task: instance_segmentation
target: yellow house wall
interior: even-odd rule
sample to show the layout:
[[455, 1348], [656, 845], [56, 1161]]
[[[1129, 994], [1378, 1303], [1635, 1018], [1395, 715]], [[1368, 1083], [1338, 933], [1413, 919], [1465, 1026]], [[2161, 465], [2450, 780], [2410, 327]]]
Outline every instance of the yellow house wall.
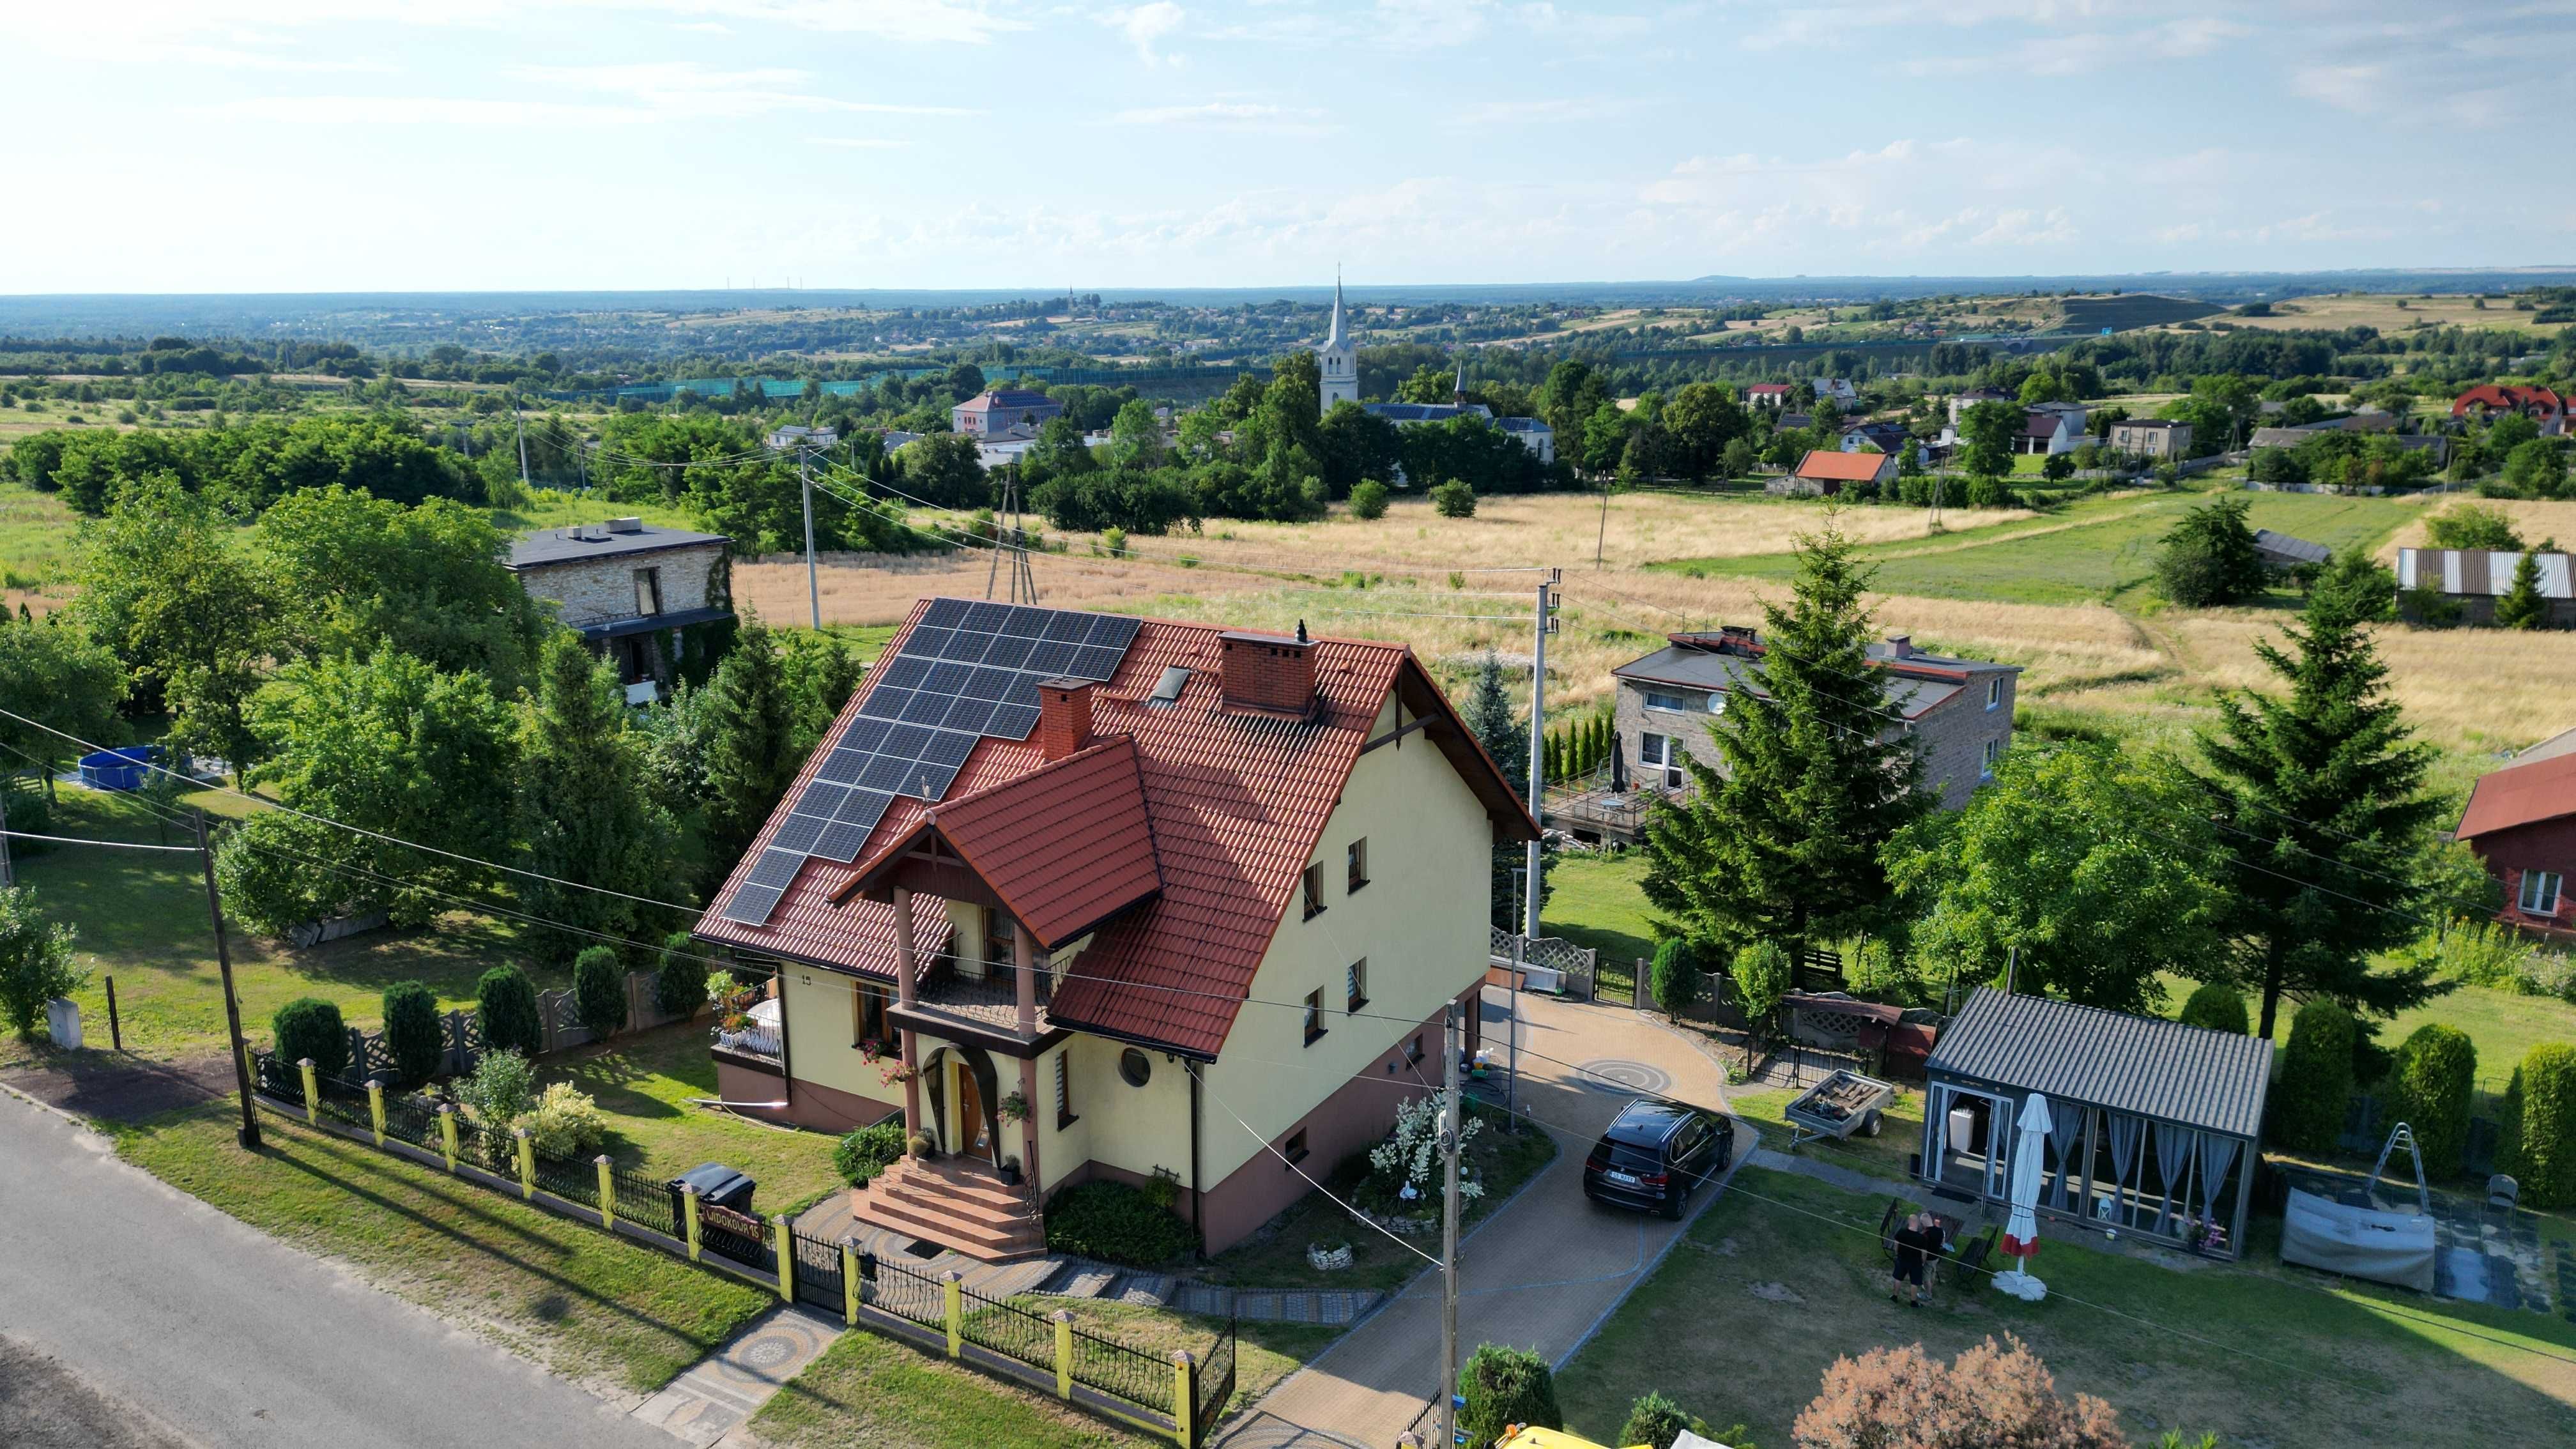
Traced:
[[899, 1107], [904, 1096], [900, 1085], [889, 1086], [880, 1079], [881, 1067], [865, 1061], [853, 1042], [855, 995], [859, 984], [853, 977], [788, 961], [780, 975], [790, 1070], [795, 1078]]
[[[1201, 1177], [1210, 1189], [1290, 1129], [1355, 1074], [1383, 1077], [1389, 1051], [1478, 979], [1487, 968], [1492, 827], [1484, 807], [1437, 746], [1417, 734], [1362, 756], [1315, 849], [1322, 866], [1324, 911], [1308, 920], [1294, 897], [1249, 993], [1257, 1001], [1301, 1003], [1310, 991], [1323, 990], [1325, 1034], [1309, 1045], [1298, 1010], [1246, 1004], [1216, 1061], [1206, 1068]], [[1368, 959], [1365, 1014], [1355, 1019], [1345, 1011], [1345, 968], [1362, 955]], [[1369, 882], [1356, 894], [1346, 888], [1346, 848], [1357, 838], [1366, 838]], [[1392, 696], [1371, 732], [1373, 738], [1396, 728]], [[1440, 1046], [1430, 1041], [1421, 1069], [1436, 1081]], [[1320, 1177], [1336, 1164], [1316, 1161], [1305, 1168]]]

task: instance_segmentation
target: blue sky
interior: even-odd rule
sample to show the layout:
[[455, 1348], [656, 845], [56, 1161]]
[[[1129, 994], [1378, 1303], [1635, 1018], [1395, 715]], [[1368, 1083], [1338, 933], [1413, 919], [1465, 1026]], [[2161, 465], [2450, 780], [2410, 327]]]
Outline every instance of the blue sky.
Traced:
[[0, 230], [0, 291], [278, 291], [748, 286], [1267, 286], [1329, 279], [1410, 283], [1654, 279], [1720, 274], [1951, 274], [2576, 264], [2576, 198], [2563, 157], [2576, 1], [2273, 0], [2260, 4], [1859, 0], [1844, 5], [1443, 3], [1015, 5], [939, 0], [126, 0], [109, 7], [10, 0], [0, 11], [13, 220]]

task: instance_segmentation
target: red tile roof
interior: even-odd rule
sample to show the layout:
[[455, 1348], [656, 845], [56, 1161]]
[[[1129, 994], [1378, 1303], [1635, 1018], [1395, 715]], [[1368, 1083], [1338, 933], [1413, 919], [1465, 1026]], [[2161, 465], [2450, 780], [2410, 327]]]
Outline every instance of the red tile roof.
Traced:
[[1122, 734], [1021, 776], [940, 803], [907, 832], [885, 840], [857, 863], [857, 873], [835, 893], [843, 902], [927, 836], [936, 835], [999, 897], [1011, 916], [1029, 930], [1035, 943], [1051, 952], [1160, 891], [1161, 883], [1135, 741]]
[[2553, 417], [2566, 411], [2566, 401], [2552, 389], [2538, 385], [2486, 384], [2468, 389], [2456, 398], [2452, 410], [2453, 416], [2462, 416], [2474, 408], [2493, 410], [2528, 410], [2545, 417]]
[[[1537, 830], [1517, 797], [1409, 650], [1400, 645], [1326, 638], [1315, 643], [1320, 710], [1311, 722], [1256, 718], [1219, 709], [1219, 628], [1185, 622], [1144, 621], [1115, 675], [1093, 690], [1094, 734], [1131, 737], [1161, 883], [1160, 894], [1102, 926], [1056, 987], [1048, 1014], [1057, 1024], [1155, 1044], [1211, 1060], [1220, 1049], [1390, 689], [1401, 688], [1409, 715], [1435, 719], [1423, 732], [1483, 800], [1503, 839], [1529, 839]], [[829, 860], [807, 860], [764, 925], [746, 926], [709, 912], [695, 929], [706, 940], [891, 979], [894, 955], [891, 906], [854, 897], [845, 908], [830, 904], [854, 872]], [[970, 753], [944, 806], [896, 798], [858, 858], [867, 862], [937, 809], [944, 823], [957, 806], [1046, 766], [1035, 743], [986, 737]], [[937, 897], [914, 896], [917, 942], [924, 954], [949, 950], [949, 922]], [[714, 899], [724, 899], [758, 859], [786, 815], [782, 805]], [[1179, 698], [1168, 705], [1148, 702], [1166, 667], [1191, 671]], [[926, 600], [880, 656], [899, 654]], [[836, 736], [867, 699], [863, 686], [828, 736]], [[819, 766], [820, 751], [785, 797], [792, 800]], [[1060, 851], [1061, 840], [1046, 838], [1036, 848]]]
[[2498, 770], [2477, 779], [2456, 836], [2462, 840], [2561, 817], [2576, 815], [2576, 755], [2560, 755]]
[[1885, 453], [1843, 452], [1836, 450], [1814, 449], [1805, 454], [1795, 472], [1796, 478], [1850, 482], [1874, 480], [1893, 455]]
[[1768, 395], [1775, 394], [1786, 395], [1792, 391], [1791, 385], [1784, 383], [1755, 383], [1748, 386], [1748, 394], [1757, 394]]

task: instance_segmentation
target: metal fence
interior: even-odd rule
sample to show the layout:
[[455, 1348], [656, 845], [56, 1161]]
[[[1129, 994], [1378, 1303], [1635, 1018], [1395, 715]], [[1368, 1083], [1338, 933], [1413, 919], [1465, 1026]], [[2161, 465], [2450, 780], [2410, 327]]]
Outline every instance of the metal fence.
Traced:
[[[1173, 1359], [1068, 1322], [1060, 1327], [1049, 1315], [924, 1272], [788, 1228], [783, 1235], [791, 1256], [782, 1264], [774, 1226], [748, 1214], [701, 1202], [693, 1246], [773, 1279], [799, 1303], [833, 1313], [854, 1314], [859, 1305], [946, 1336], [953, 1350], [965, 1344], [1094, 1394], [1089, 1407], [1161, 1433], [1164, 1423], [1187, 1445], [1204, 1445], [1233, 1397], [1238, 1331], [1230, 1320], [1185, 1380], [1177, 1378]], [[547, 1207], [608, 1215], [660, 1237], [642, 1240], [670, 1251], [690, 1247], [690, 1230], [675, 1187], [601, 1165], [536, 1151], [518, 1136], [490, 1130], [450, 1104], [315, 1073], [309, 1086], [301, 1069], [266, 1049], [252, 1049], [254, 1090], [270, 1109], [332, 1127], [345, 1138], [379, 1138], [482, 1170], [456, 1179], [515, 1195], [545, 1194]], [[860, 1273], [855, 1296], [846, 1272], [854, 1259]]]

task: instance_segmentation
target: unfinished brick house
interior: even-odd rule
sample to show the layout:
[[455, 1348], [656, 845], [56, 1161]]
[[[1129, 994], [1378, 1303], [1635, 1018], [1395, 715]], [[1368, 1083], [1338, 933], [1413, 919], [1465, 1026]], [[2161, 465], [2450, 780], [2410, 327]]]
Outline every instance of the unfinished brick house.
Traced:
[[517, 539], [506, 564], [532, 597], [556, 603], [560, 621], [578, 632], [592, 649], [614, 660], [631, 702], [647, 702], [679, 677], [685, 656], [704, 647], [708, 630], [732, 624], [726, 536], [652, 526], [632, 516], [547, 530]]
[[[1615, 807], [1591, 798], [1597, 791], [1574, 791], [1562, 816], [1551, 802], [1549, 818], [1579, 834], [1627, 841], [1642, 827], [1643, 813], [1628, 805], [1641, 791], [1685, 792], [1693, 787], [1684, 756], [1722, 770], [1722, 755], [1708, 731], [1766, 651], [1756, 629], [1733, 626], [1712, 632], [1671, 633], [1664, 648], [1613, 670], [1619, 685], [1613, 721], [1624, 776]], [[1907, 636], [1894, 636], [1868, 648], [1873, 665], [1884, 673], [1888, 705], [1904, 717], [1901, 729], [1924, 761], [1924, 783], [1947, 808], [1958, 808], [1991, 774], [2011, 741], [2019, 666], [1932, 654], [1915, 646]]]
[[1029, 606], [939, 598], [918, 604], [699, 924], [700, 937], [780, 965], [773, 1025], [718, 1041], [719, 1091], [797, 1124], [837, 1131], [894, 1117], [938, 1144], [934, 1160], [901, 1162], [853, 1198], [860, 1219], [994, 1260], [1040, 1251], [1047, 1198], [1083, 1180], [1168, 1178], [1211, 1252], [1239, 1240], [1308, 1190], [1294, 1162], [1319, 1175], [1390, 1130], [1397, 1106], [1436, 1082], [1445, 1008], [1473, 998], [1487, 966], [1491, 846], [1535, 837], [1536, 826], [1420, 663], [1402, 645], [1257, 634]]

